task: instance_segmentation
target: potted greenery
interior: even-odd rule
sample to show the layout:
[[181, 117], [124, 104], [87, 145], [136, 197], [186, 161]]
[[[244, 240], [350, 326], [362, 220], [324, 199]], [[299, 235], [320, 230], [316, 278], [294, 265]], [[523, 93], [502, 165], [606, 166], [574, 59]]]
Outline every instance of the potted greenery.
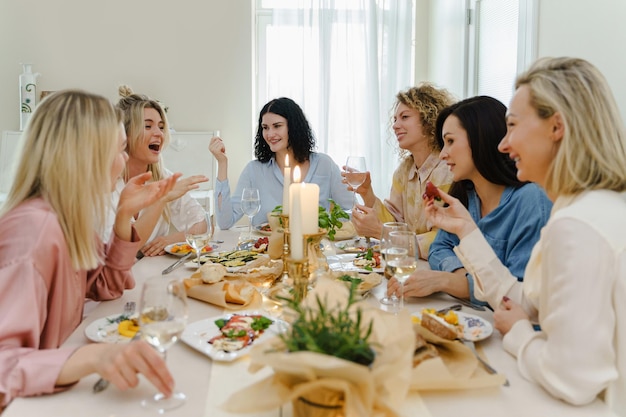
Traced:
[[[318, 225], [321, 229], [325, 229], [330, 240], [334, 240], [337, 230], [343, 227], [343, 223], [341, 219], [349, 220], [349, 216], [333, 199], [327, 199], [330, 203], [330, 209], [328, 212], [323, 206], [319, 206]], [[278, 205], [272, 211], [276, 217], [282, 213], [282, 206]]]

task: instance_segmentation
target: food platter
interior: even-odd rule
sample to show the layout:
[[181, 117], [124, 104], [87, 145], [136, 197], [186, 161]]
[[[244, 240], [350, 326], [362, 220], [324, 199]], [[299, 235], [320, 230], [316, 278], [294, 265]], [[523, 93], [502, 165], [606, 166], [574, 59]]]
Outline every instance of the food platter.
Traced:
[[[460, 311], [456, 312], [459, 320], [459, 324], [463, 326], [464, 338], [470, 341], [479, 341], [488, 338], [493, 332], [493, 327], [490, 322], [476, 315], [467, 313]], [[416, 317], [418, 321], [421, 320], [421, 312], [413, 312], [412, 316]]]
[[360, 281], [356, 288], [356, 294], [362, 297], [367, 296], [372, 289], [379, 285], [382, 281], [382, 275], [375, 273], [356, 273], [352, 271], [346, 273], [346, 271], [334, 271], [334, 275], [337, 280], [342, 282], [349, 288], [351, 284], [350, 282], [350, 278], [355, 278], [360, 280]]
[[93, 342], [106, 343], [126, 343], [132, 339], [119, 334], [118, 329], [118, 325], [119, 321], [129, 318], [126, 315], [114, 314], [95, 320], [86, 327], [84, 332], [86, 337]]
[[[178, 242], [165, 246], [164, 251], [169, 254], [179, 257], [182, 257], [188, 254], [192, 250], [190, 246], [185, 242]], [[210, 253], [218, 246], [214, 245], [211, 246], [207, 245], [202, 250], [201, 254]]]
[[257, 311], [240, 311], [235, 313], [218, 316], [201, 320], [188, 324], [181, 336], [181, 340], [190, 346], [216, 361], [229, 362], [236, 360], [244, 356], [248, 353], [252, 346], [287, 329], [287, 323], [281, 320], [270, 318], [273, 322], [261, 335], [255, 338], [251, 344], [241, 349], [229, 352], [215, 348], [208, 341], [221, 334], [216, 322], [218, 320], [228, 320], [234, 315], [261, 315], [267, 318], [267, 314]]
[[[222, 264], [228, 272], [236, 272], [250, 263], [261, 257], [269, 257], [268, 255], [248, 250], [236, 250], [234, 251], [228, 251], [217, 253], [213, 253], [206, 255], [201, 255], [200, 259], [200, 263], [203, 264], [208, 261], [210, 262]], [[195, 258], [183, 264], [188, 268], [197, 269], [198, 265]]]
[[383, 273], [383, 267], [374, 267], [370, 270], [354, 265], [354, 260], [358, 254], [340, 254], [338, 255], [331, 255], [327, 257], [327, 261], [330, 269], [334, 271], [347, 271], [363, 273], [371, 273], [369, 272]]
[[376, 239], [370, 239], [369, 247], [366, 238], [357, 237], [356, 238], [335, 242], [334, 245], [336, 249], [345, 253], [360, 253], [365, 252], [368, 248], [372, 248], [375, 250], [379, 250], [379, 241]]

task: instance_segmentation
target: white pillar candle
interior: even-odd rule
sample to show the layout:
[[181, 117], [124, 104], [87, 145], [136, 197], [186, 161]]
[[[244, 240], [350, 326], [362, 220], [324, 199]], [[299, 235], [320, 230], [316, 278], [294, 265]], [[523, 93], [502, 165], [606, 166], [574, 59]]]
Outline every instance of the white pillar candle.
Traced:
[[285, 166], [283, 174], [284, 174], [283, 191], [283, 204], [282, 213], [285, 215], [289, 215], [290, 203], [289, 190], [291, 182], [291, 169], [289, 166], [289, 157], [287, 154], [285, 157]]
[[289, 221], [290, 242], [289, 246], [291, 259], [300, 260], [304, 259], [303, 244], [303, 239], [302, 224], [301, 220], [302, 212], [300, 193], [301, 192], [300, 183], [300, 170], [299, 166], [295, 166], [293, 176], [294, 181], [289, 188], [289, 205], [291, 209]]
[[301, 185], [300, 195], [302, 211], [301, 219], [302, 225], [302, 233], [305, 235], [309, 235], [318, 233], [319, 227], [318, 228], [319, 219], [318, 221], [319, 211], [319, 194], [320, 192], [318, 184], [308, 183], [302, 183]]

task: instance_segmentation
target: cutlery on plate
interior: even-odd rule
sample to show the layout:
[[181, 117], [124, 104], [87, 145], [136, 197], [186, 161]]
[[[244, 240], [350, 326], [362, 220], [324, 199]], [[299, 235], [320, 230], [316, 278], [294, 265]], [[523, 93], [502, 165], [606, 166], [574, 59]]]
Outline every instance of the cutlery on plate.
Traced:
[[487, 307], [477, 304], [471, 302], [471, 301], [448, 294], [451, 297], [463, 305], [478, 311], [485, 311]]
[[450, 311], [459, 311], [462, 309], [462, 305], [460, 304], [455, 304], [448, 307], [437, 310], [437, 313], [442, 315], [445, 314]]
[[162, 271], [163, 275], [167, 274], [171, 272], [175, 269], [182, 264], [194, 254], [194, 252], [189, 252], [189, 253], [185, 255], [178, 260], [174, 263]]
[[[478, 353], [476, 349], [473, 341], [464, 338], [460, 339], [466, 347], [467, 346], [472, 351], [474, 355], [487, 371], [491, 374], [498, 374], [497, 370], [496, 370], [483, 359]], [[504, 386], [511, 386], [507, 378], [505, 380]]]
[[[94, 393], [98, 393], [105, 390], [109, 386], [109, 382], [101, 377], [94, 385], [92, 389]], [[136, 307], [136, 303], [133, 301], [128, 301], [124, 306], [122, 315], [129, 317], [133, 315], [135, 311]], [[131, 340], [135, 340], [138, 339], [139, 333], [138, 331]]]

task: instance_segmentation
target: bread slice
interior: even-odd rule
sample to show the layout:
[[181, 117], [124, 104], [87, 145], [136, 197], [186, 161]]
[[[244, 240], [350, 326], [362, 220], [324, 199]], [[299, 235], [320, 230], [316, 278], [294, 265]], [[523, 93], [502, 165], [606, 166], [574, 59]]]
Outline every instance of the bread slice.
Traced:
[[463, 337], [463, 331], [460, 326], [451, 324], [441, 317], [422, 310], [421, 325], [439, 337], [450, 340], [459, 339]]
[[245, 305], [249, 304], [252, 300], [254, 296], [256, 291], [254, 287], [248, 283], [243, 281], [238, 280], [224, 283], [225, 301], [231, 303]]

